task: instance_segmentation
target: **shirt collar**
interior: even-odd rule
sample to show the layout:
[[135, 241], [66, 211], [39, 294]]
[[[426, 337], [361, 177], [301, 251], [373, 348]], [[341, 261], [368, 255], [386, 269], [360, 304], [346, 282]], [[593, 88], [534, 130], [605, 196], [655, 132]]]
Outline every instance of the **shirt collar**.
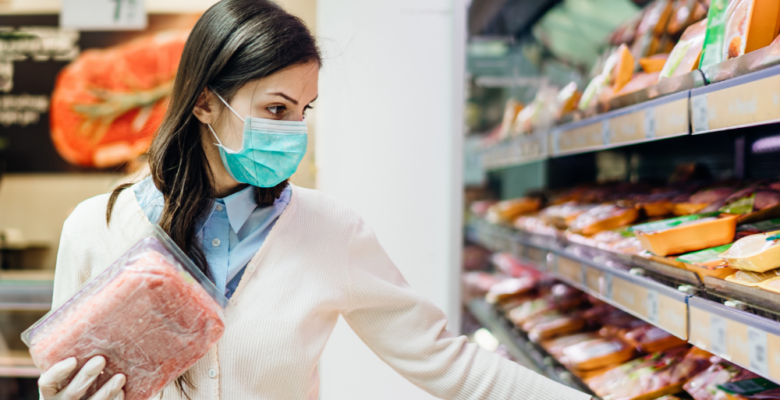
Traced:
[[234, 232], [238, 233], [257, 206], [255, 198], [255, 187], [251, 186], [247, 186], [247, 187], [238, 192], [237, 192], [219, 200], [224, 202], [230, 224]]

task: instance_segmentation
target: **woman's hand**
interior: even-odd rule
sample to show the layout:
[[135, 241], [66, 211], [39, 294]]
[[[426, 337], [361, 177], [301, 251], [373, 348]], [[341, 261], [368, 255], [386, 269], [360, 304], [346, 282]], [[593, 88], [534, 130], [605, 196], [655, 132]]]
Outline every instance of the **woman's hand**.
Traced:
[[[40, 392], [44, 400], [77, 400], [82, 398], [98, 376], [103, 372], [106, 362], [103, 357], [97, 356], [88, 361], [67, 386], [61, 388], [60, 384], [71, 375], [77, 365], [77, 358], [69, 358], [54, 365], [48, 370], [42, 374], [38, 381]], [[122, 389], [126, 381], [125, 375], [117, 374], [102, 386], [89, 400], [124, 400], [124, 393]]]

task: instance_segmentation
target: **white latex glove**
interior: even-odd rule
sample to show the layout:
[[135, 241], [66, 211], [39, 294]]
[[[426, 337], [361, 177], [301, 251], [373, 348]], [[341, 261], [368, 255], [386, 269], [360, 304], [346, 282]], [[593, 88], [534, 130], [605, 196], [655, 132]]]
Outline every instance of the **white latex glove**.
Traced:
[[[60, 384], [69, 377], [78, 364], [76, 358], [69, 358], [54, 365], [40, 376], [38, 383], [42, 399], [47, 400], [78, 400], [82, 398], [98, 376], [102, 373], [107, 361], [102, 357], [97, 356], [88, 361], [67, 386], [61, 388]], [[127, 378], [121, 374], [116, 374], [97, 391], [89, 400], [124, 400], [123, 387]]]

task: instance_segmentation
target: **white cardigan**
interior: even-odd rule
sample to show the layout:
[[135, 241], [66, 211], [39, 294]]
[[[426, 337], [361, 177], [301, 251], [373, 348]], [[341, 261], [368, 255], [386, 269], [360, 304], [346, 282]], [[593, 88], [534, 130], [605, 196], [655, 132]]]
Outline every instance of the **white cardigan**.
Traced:
[[[187, 391], [193, 399], [268, 400], [317, 399], [319, 386], [318, 361], [340, 314], [380, 358], [412, 382], [435, 396], [447, 399], [495, 399], [586, 400], [591, 397], [533, 373], [518, 365], [468, 343], [465, 337], [455, 337], [445, 330], [447, 320], [443, 312], [410, 288], [378, 242], [374, 234], [355, 213], [334, 199], [317, 191], [294, 187], [291, 201], [262, 247], [250, 262], [226, 312], [226, 332], [218, 344], [189, 371], [197, 389]], [[83, 284], [106, 268], [139, 239], [150, 224], [131, 190], [126, 190], [118, 197], [109, 227], [105, 222], [108, 194], [88, 199], [78, 206], [64, 224], [57, 261], [53, 306], [58, 307], [74, 294]], [[170, 386], [162, 392], [162, 399], [182, 399], [177, 390]]]

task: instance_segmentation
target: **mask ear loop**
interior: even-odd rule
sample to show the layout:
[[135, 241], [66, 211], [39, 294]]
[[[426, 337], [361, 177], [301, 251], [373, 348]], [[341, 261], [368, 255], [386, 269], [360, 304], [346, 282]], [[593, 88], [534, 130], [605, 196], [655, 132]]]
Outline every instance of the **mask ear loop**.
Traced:
[[[217, 92], [209, 88], [221, 101], [228, 109], [232, 112], [243, 122], [246, 120], [240, 116]], [[233, 151], [224, 146], [214, 130], [209, 123], [207, 126], [214, 136], [218, 143], [212, 143], [215, 145], [222, 148], [227, 151]]]

